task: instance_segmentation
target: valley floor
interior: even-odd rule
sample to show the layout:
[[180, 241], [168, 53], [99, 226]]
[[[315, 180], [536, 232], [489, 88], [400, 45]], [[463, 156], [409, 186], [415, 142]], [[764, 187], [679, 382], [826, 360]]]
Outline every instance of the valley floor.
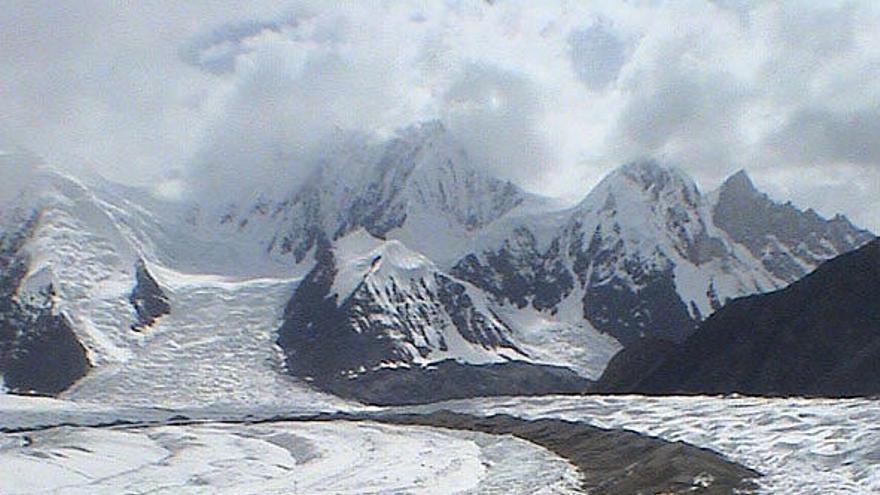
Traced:
[[756, 480], [762, 494], [861, 494], [880, 493], [880, 399], [783, 399], [706, 397], [587, 396], [580, 397], [491, 398], [450, 402], [415, 408], [422, 412], [444, 409], [472, 414], [487, 415], [503, 413], [529, 419], [556, 418], [585, 422], [607, 428], [623, 428], [672, 441], [682, 441], [721, 453], [733, 461], [761, 472], [764, 476]]
[[271, 494], [468, 493], [479, 494], [532, 492], [530, 487], [543, 486], [539, 493], [554, 494], [576, 493], [578, 474], [570, 464], [531, 443], [509, 437], [418, 427], [404, 427], [365, 423], [335, 422], [297, 422], [250, 425], [236, 425], [216, 423], [118, 428], [63, 427], [21, 435], [5, 435], [0, 444], [0, 492], [9, 495], [39, 493], [92, 494], [145, 493], [168, 494], [198, 493], [249, 494]]
[[[277, 407], [171, 409], [106, 407], [66, 401], [0, 395], [0, 450], [0, 493], [341, 493], [576, 493], [581, 479], [573, 465], [542, 447], [511, 437], [425, 427], [342, 421], [316, 422], [307, 421], [233, 424], [225, 420], [264, 419], [296, 413]], [[757, 480], [761, 493], [876, 493], [880, 488], [880, 406], [877, 400], [831, 400], [694, 397], [596, 396], [476, 399], [392, 410], [423, 413], [445, 409], [481, 416], [502, 413], [527, 419], [556, 418], [580, 421], [602, 427], [624, 428], [672, 441], [683, 441], [713, 450], [765, 475]], [[183, 424], [180, 416], [204, 421]], [[108, 423], [121, 421], [132, 423], [106, 427]]]

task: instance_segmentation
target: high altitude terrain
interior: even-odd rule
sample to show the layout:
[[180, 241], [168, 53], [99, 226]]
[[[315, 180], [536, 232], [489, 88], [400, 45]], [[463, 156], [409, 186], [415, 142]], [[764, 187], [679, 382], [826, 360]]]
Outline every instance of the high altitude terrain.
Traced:
[[7, 323], [0, 337], [0, 373], [9, 391], [138, 402], [265, 400], [297, 397], [315, 386], [341, 395], [379, 403], [416, 402], [494, 393], [529, 394], [586, 391], [620, 348], [641, 346], [646, 338], [660, 338], [674, 346], [686, 341], [702, 321], [733, 298], [781, 289], [827, 260], [869, 242], [874, 236], [839, 216], [830, 220], [773, 200], [756, 190], [743, 171], [731, 177], [717, 190], [706, 195], [683, 171], [649, 160], [627, 164], [612, 172], [578, 204], [564, 208], [491, 175], [469, 159], [441, 124], [424, 124], [380, 143], [356, 138], [332, 149], [308, 179], [280, 195], [258, 195], [218, 205], [171, 202], [94, 177], [72, 177], [45, 168], [3, 211], [0, 317]]

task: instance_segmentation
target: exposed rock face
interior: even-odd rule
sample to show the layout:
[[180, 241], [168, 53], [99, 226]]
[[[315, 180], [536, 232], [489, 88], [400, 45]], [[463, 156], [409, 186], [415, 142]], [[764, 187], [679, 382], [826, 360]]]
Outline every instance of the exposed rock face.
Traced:
[[773, 201], [765, 194], [758, 191], [745, 171], [741, 171], [726, 180], [716, 193], [713, 215], [716, 225], [726, 231], [734, 241], [746, 247], [775, 276], [788, 283], [798, 280], [826, 260], [860, 247], [874, 238], [870, 232], [855, 227], [846, 217], [839, 215], [829, 220], [824, 219], [811, 209], [804, 211], [798, 209], [790, 203], [780, 204]]
[[148, 270], [143, 260], [139, 260], [136, 266], [136, 284], [130, 296], [129, 300], [134, 308], [137, 315], [137, 321], [131, 326], [134, 331], [142, 331], [151, 326], [162, 316], [170, 313], [171, 309], [168, 298]]
[[676, 344], [668, 340], [646, 337], [631, 345], [618, 353], [611, 359], [600, 378], [591, 388], [592, 393], [625, 393], [637, 391], [645, 378], [654, 374], [666, 361], [667, 357], [673, 354], [677, 348]]
[[0, 374], [4, 385], [10, 392], [43, 395], [57, 395], [86, 374], [91, 367], [85, 349], [77, 338], [66, 317], [54, 311], [54, 291], [51, 285], [36, 293], [31, 293], [24, 297], [18, 292], [28, 270], [28, 256], [22, 249], [38, 220], [36, 216], [25, 222], [21, 230], [5, 233], [0, 240]]
[[737, 393], [777, 396], [801, 395], [816, 396], [860, 396], [880, 394], [880, 297], [880, 241], [876, 240], [863, 247], [827, 262], [801, 280], [780, 291], [741, 298], [730, 303], [704, 322], [695, 334], [682, 344], [666, 352], [660, 363], [645, 369], [633, 353], [625, 350], [613, 359], [597, 388], [604, 391], [652, 393]]
[[471, 254], [459, 261], [453, 269], [453, 273], [486, 290], [498, 299], [508, 301], [520, 308], [532, 305], [539, 310], [552, 309], [571, 293], [574, 287], [574, 279], [571, 273], [566, 267], [561, 257], [559, 240], [555, 240], [545, 252], [540, 250], [532, 233], [528, 228], [520, 227], [515, 229], [510, 238], [505, 240], [497, 251], [485, 251], [482, 261], [479, 256]]
[[343, 397], [354, 399], [369, 404], [386, 406], [423, 404], [438, 401], [478, 397], [580, 394], [588, 391], [594, 383], [565, 367], [538, 364], [522, 361], [482, 364], [467, 364], [450, 359], [428, 365], [394, 369], [382, 368], [368, 371], [353, 377], [337, 377], [329, 379], [316, 379], [313, 383], [326, 390]]

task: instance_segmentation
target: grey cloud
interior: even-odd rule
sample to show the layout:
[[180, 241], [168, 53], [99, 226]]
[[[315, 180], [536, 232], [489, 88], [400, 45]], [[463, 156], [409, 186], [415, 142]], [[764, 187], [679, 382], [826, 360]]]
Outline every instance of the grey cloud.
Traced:
[[574, 71], [581, 81], [594, 91], [600, 91], [616, 79], [621, 68], [626, 61], [627, 55], [627, 44], [601, 20], [586, 28], [575, 31], [569, 35], [570, 55]]
[[286, 27], [296, 27], [296, 21], [295, 16], [283, 21], [263, 21], [252, 20], [243, 22], [227, 24], [195, 37], [180, 48], [180, 57], [187, 63], [212, 73], [221, 74], [234, 72], [237, 58], [253, 51], [243, 44], [248, 39], [267, 31], [279, 33]]
[[[875, 76], [880, 59], [880, 10], [872, 1], [775, 3], [746, 0], [606, 3], [434, 2], [362, 2], [205, 0], [114, 3], [95, 0], [62, 3], [36, 0], [13, 2], [0, 11], [0, 132], [56, 163], [81, 158], [117, 180], [149, 185], [179, 176], [210, 197], [246, 193], [278, 185], [291, 187], [312, 169], [313, 156], [338, 130], [382, 134], [418, 121], [440, 118], [479, 165], [545, 194], [559, 193], [554, 187], [585, 177], [580, 195], [606, 170], [635, 156], [653, 155], [683, 167], [708, 189], [733, 170], [742, 167], [787, 183], [786, 194], [808, 200], [818, 186], [803, 179], [804, 166], [817, 163], [832, 171], [846, 165], [865, 172], [848, 172], [851, 184], [837, 184], [835, 191], [850, 189], [876, 212], [880, 203], [874, 171], [878, 158], [880, 82]], [[857, 205], [840, 200], [840, 208], [878, 230], [880, 216], [852, 214]]]
[[442, 114], [444, 122], [450, 131], [465, 148], [468, 154], [474, 162], [504, 178], [522, 183], [540, 178], [541, 173], [546, 172], [545, 165], [553, 162], [552, 153], [539, 130], [540, 120], [545, 110], [536, 87], [525, 75], [484, 65], [469, 65], [462, 70], [445, 95]]
[[611, 153], [627, 160], [643, 156], [658, 156], [688, 169], [703, 182], [710, 183], [719, 180], [737, 165], [743, 149], [741, 124], [743, 109], [753, 95], [748, 87], [731, 75], [723, 72], [707, 71], [682, 60], [683, 50], [678, 58], [661, 51], [659, 63], [651, 63], [644, 69], [631, 73], [624, 87], [628, 97], [617, 115], [611, 135]]
[[768, 153], [786, 163], [817, 164], [830, 164], [845, 163], [880, 167], [880, 106], [850, 112], [836, 112], [820, 109], [806, 108], [793, 113], [779, 130], [768, 136], [765, 143]]

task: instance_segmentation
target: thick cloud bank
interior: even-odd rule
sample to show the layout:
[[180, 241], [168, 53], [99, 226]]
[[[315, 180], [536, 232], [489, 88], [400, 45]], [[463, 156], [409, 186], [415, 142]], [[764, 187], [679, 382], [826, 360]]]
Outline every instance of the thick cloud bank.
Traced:
[[0, 12], [0, 135], [55, 163], [85, 162], [112, 178], [150, 186], [165, 195], [208, 192], [221, 196], [292, 187], [320, 162], [321, 151], [337, 136], [351, 132], [380, 138], [414, 122], [439, 118], [461, 141], [470, 155], [490, 170], [539, 192], [570, 197], [581, 195], [609, 169], [632, 158], [650, 155], [679, 164], [708, 189], [737, 168], [746, 168], [772, 194], [827, 213], [843, 211], [862, 224], [880, 231], [880, 77], [880, 7], [873, 1], [776, 3], [731, 0], [667, 2], [549, 2], [456, 0], [375, 2], [162, 1], [121, 4], [91, 0], [63, 3], [40, 0], [14, 0]]

